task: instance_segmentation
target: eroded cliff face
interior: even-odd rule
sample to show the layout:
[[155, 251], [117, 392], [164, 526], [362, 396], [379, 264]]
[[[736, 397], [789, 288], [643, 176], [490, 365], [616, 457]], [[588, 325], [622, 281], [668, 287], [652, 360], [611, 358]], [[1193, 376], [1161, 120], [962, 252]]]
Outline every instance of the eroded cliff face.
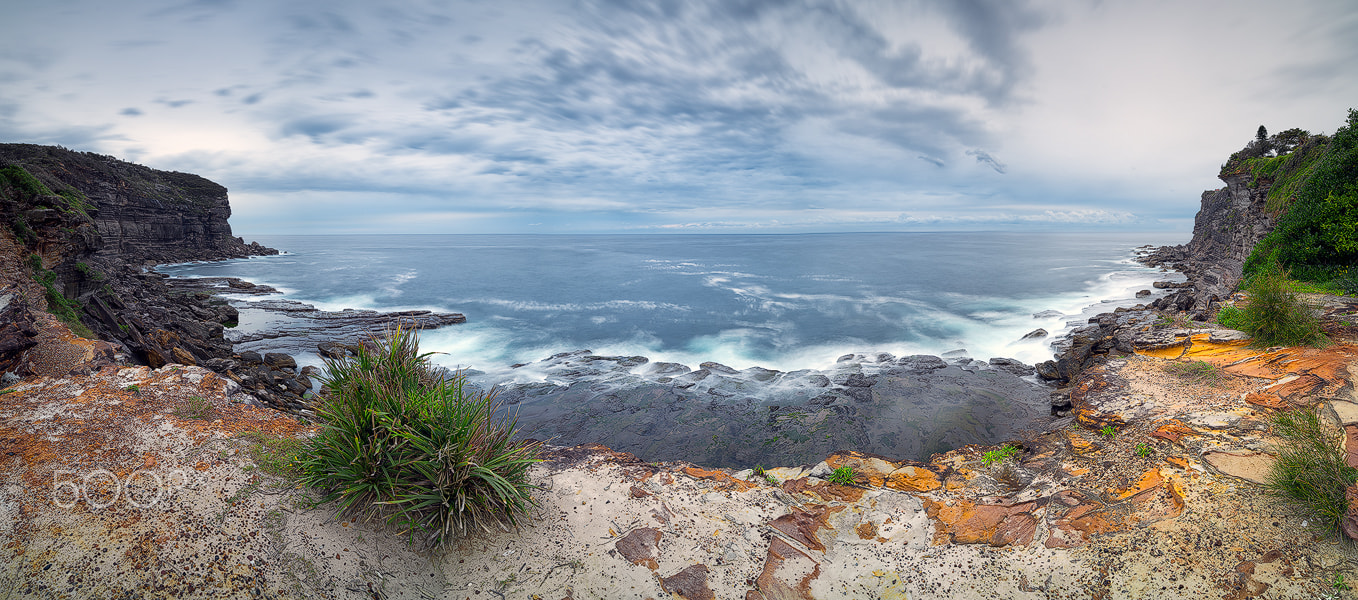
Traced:
[[1276, 221], [1265, 208], [1270, 186], [1263, 182], [1252, 185], [1249, 173], [1231, 173], [1220, 176], [1227, 186], [1203, 192], [1200, 209], [1196, 216], [1192, 239], [1185, 245], [1162, 247], [1144, 259], [1149, 264], [1161, 264], [1174, 267], [1184, 273], [1192, 286], [1156, 301], [1153, 306], [1162, 309], [1187, 311], [1196, 318], [1207, 318], [1217, 302], [1230, 296], [1241, 281], [1243, 265], [1256, 243], [1273, 230]]
[[72, 151], [56, 147], [27, 144], [0, 144], [0, 164], [18, 164], [57, 193], [73, 190], [83, 196], [91, 206], [89, 213], [102, 240], [96, 251], [102, 256], [115, 256], [131, 264], [160, 263], [231, 258], [278, 253], [255, 243], [250, 245], [233, 236], [228, 220], [231, 214], [226, 188], [196, 175], [158, 170], [122, 161], [112, 157]]
[[1239, 283], [1244, 262], [1257, 242], [1273, 230], [1275, 223], [1265, 206], [1269, 189], [1268, 185], [1250, 186], [1249, 174], [1234, 174], [1223, 177], [1227, 187], [1203, 193], [1200, 210], [1195, 219], [1194, 236], [1185, 248], [1201, 290], [1209, 290], [1220, 297], [1226, 296]]
[[128, 358], [158, 367], [170, 362], [193, 364], [224, 363], [233, 357], [231, 345], [223, 338], [223, 324], [236, 322], [236, 310], [206, 294], [172, 293], [159, 274], [142, 272], [147, 263], [222, 259], [278, 252], [234, 237], [227, 222], [230, 211], [225, 188], [195, 175], [161, 171], [104, 156], [30, 144], [0, 144], [0, 221], [7, 226], [0, 228], [0, 314], [10, 326], [0, 327], [0, 369], [11, 377], [31, 375], [33, 369], [20, 359], [34, 343], [34, 323], [44, 310], [57, 316], [80, 335], [113, 341]]

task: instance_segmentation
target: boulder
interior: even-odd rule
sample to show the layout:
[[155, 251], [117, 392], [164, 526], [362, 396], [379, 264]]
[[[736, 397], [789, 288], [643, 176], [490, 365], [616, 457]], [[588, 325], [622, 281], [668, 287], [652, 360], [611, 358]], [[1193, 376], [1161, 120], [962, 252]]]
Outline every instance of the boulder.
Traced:
[[989, 359], [988, 362], [992, 367], [1006, 371], [1022, 377], [1033, 374], [1034, 367], [1026, 364], [1014, 359], [1008, 358], [997, 357]]
[[1040, 328], [1038, 328], [1024, 335], [1023, 335], [1021, 339], [1036, 339], [1046, 337], [1048, 334], [1047, 330]]
[[282, 353], [266, 353], [263, 357], [263, 362], [271, 367], [278, 369], [282, 369], [286, 368], [295, 369], [297, 366], [295, 359], [290, 355]]

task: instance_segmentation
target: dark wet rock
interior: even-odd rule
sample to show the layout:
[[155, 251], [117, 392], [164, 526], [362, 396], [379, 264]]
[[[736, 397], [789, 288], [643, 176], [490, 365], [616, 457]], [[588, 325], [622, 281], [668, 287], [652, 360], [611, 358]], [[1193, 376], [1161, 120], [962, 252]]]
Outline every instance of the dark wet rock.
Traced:
[[1035, 339], [1045, 337], [1049, 334], [1045, 329], [1039, 328], [1023, 335], [1021, 339]]
[[1149, 296], [1153, 293], [1148, 289], [1143, 289], [1136, 292], [1135, 297], [1140, 298], [1144, 298]]
[[510, 384], [487, 376], [472, 380], [483, 389], [501, 383], [500, 397], [517, 415], [523, 435], [560, 444], [599, 443], [649, 461], [684, 460], [711, 466], [747, 467], [754, 464], [812, 464], [836, 448], [851, 447], [890, 457], [917, 459], [967, 443], [995, 443], [1015, 437], [1019, 429], [1038, 428], [1050, 412], [1048, 390], [1019, 379], [1002, 359], [996, 367], [972, 360], [973, 370], [950, 366], [938, 357], [917, 356], [879, 361], [879, 355], [867, 355], [837, 365], [833, 371], [804, 370], [782, 373], [761, 369], [717, 371], [707, 367], [671, 378], [653, 368], [626, 372], [582, 369], [579, 364], [608, 364], [583, 360], [586, 354], [564, 354], [531, 364], [535, 372], [543, 372], [550, 382]]
[[710, 362], [704, 362], [699, 365], [701, 369], [707, 370], [711, 372], [729, 375], [735, 375], [740, 373], [738, 370], [719, 363], [708, 361]]
[[740, 372], [744, 375], [756, 381], [762, 382], [766, 382], [775, 378], [779, 375], [779, 371], [767, 369], [760, 367], [752, 367]]
[[925, 371], [945, 368], [949, 365], [940, 357], [928, 355], [912, 355], [901, 358], [896, 362], [900, 365], [911, 369]]
[[992, 367], [1023, 377], [1034, 373], [1034, 367], [1026, 364], [1014, 359], [1008, 358], [997, 357], [989, 359], [988, 364]]
[[274, 352], [264, 353], [264, 363], [277, 369], [288, 368], [296, 368], [297, 364], [293, 357], [287, 354]]
[[941, 353], [941, 357], [945, 359], [956, 358], [960, 358], [967, 357], [970, 355], [966, 349], [957, 349]]
[[651, 363], [650, 373], [654, 375], [672, 375], [688, 373], [692, 370], [687, 366], [679, 363], [665, 362]]
[[383, 312], [364, 310], [322, 311], [311, 305], [287, 300], [268, 300], [251, 302], [239, 300], [231, 300], [241, 315], [241, 323], [267, 322], [267, 327], [239, 327], [228, 331], [226, 337], [240, 351], [271, 351], [295, 356], [321, 351], [324, 343], [325, 356], [336, 357], [355, 352], [360, 346], [371, 343], [373, 339], [384, 337], [387, 331], [399, 322], [402, 326], [419, 328], [426, 330], [466, 322], [465, 316], [457, 313], [437, 313], [423, 310], [415, 311]]
[[1064, 313], [1054, 310], [1045, 310], [1040, 312], [1032, 314], [1035, 319], [1041, 319], [1058, 318], [1064, 316]]

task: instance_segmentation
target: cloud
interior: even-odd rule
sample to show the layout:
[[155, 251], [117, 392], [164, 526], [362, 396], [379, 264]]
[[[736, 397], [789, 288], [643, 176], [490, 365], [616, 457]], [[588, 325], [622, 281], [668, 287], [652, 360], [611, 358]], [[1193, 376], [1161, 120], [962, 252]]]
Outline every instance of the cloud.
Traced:
[[966, 155], [975, 157], [977, 163], [988, 166], [1001, 175], [1006, 173], [1006, 167], [996, 159], [988, 153], [982, 150], [974, 149], [966, 150]]
[[[1337, 3], [1286, 8], [1260, 1], [1228, 6], [1242, 37], [1278, 42], [1237, 47], [1201, 44], [1201, 31], [1216, 25], [1225, 4], [1008, 2], [977, 0], [844, 1], [840, 0], [608, 0], [370, 4], [353, 2], [241, 3], [224, 0], [132, 3], [123, 11], [102, 10], [92, 0], [28, 4], [0, 29], [10, 40], [0, 52], [0, 134], [7, 140], [46, 141], [145, 161], [158, 167], [199, 172], [251, 197], [341, 192], [380, 199], [391, 226], [410, 214], [497, 214], [478, 223], [512, 232], [538, 222], [555, 231], [903, 228], [1073, 225], [1095, 227], [1184, 221], [1196, 208], [1198, 190], [1215, 186], [1215, 167], [1259, 125], [1331, 130], [1342, 120], [1345, 98], [1358, 97], [1358, 80], [1325, 76], [1358, 56], [1347, 35], [1357, 17]], [[253, 204], [235, 210], [235, 221], [263, 227], [271, 217]], [[331, 225], [359, 213], [355, 203], [326, 216]], [[37, 32], [14, 23], [62, 22], [62, 28]], [[1232, 61], [1253, 66], [1249, 78], [1219, 66]], [[1152, 27], [1160, 41], [1147, 47], [1141, 35]], [[353, 227], [384, 227], [368, 216]], [[106, 123], [111, 106], [123, 117]]]

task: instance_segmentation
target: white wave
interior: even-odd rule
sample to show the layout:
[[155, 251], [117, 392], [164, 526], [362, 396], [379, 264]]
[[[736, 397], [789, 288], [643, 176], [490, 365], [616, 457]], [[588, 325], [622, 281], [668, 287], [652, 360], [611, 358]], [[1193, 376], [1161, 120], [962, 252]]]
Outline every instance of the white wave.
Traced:
[[463, 300], [467, 303], [479, 303], [510, 308], [517, 311], [550, 312], [579, 312], [603, 310], [632, 309], [649, 310], [690, 311], [690, 307], [671, 303], [648, 301], [626, 300], [614, 300], [591, 303], [549, 303], [525, 300], [511, 300], [491, 298]]

